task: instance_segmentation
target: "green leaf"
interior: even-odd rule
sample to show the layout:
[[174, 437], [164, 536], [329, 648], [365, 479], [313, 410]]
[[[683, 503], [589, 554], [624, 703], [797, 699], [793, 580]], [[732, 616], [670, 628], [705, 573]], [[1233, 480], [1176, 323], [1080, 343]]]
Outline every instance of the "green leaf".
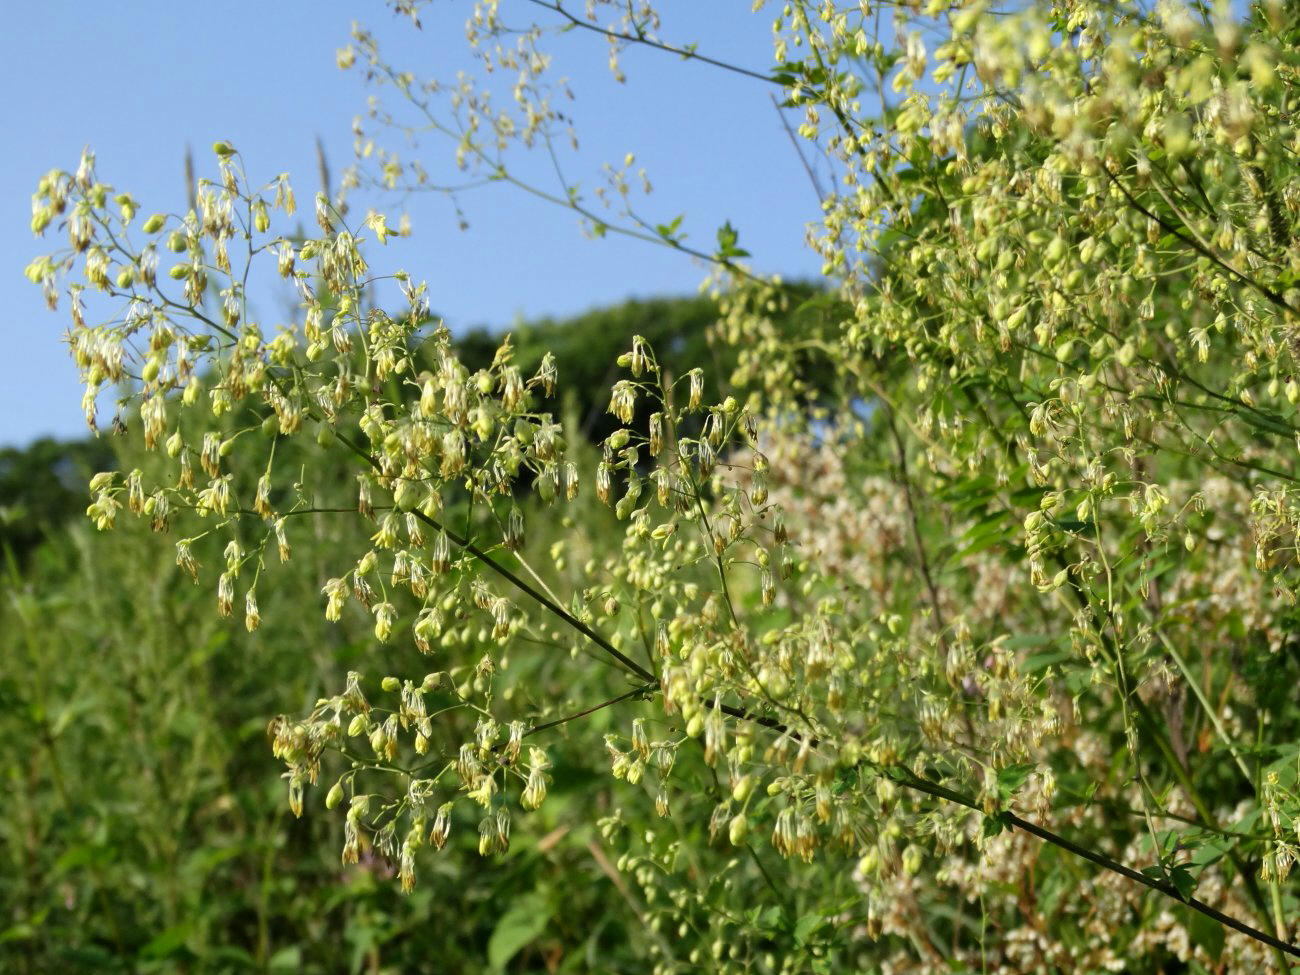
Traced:
[[296, 972], [302, 969], [302, 952], [299, 946], [295, 945], [282, 948], [269, 958], [267, 964], [268, 970], [274, 972], [280, 971], [287, 972]]
[[758, 916], [756, 922], [760, 930], [775, 931], [781, 928], [783, 922], [782, 909], [776, 906], [769, 907]]
[[1072, 655], [1070, 651], [1062, 650], [1054, 650], [1031, 655], [1024, 660], [1019, 669], [1021, 673], [1029, 674], [1044, 670], [1053, 665], [1069, 659]]
[[962, 535], [959, 543], [963, 546], [948, 559], [947, 566], [955, 564], [963, 558], [980, 552], [1011, 539], [1017, 534], [1019, 526], [1010, 517], [1010, 512], [1005, 509], [1000, 509], [984, 516]]
[[54, 871], [56, 875], [104, 860], [106, 851], [101, 847], [93, 846], [89, 844], [78, 844], [70, 847], [61, 854], [54, 866]]
[[1192, 851], [1191, 862], [1197, 869], [1203, 869], [1223, 858], [1228, 853], [1229, 845], [1226, 841], [1211, 840], [1200, 845]]
[[735, 245], [738, 235], [734, 227], [727, 220], [717, 231], [717, 240], [720, 250], [725, 250]]
[[551, 917], [552, 909], [548, 902], [539, 894], [534, 893], [520, 899], [499, 920], [488, 942], [487, 951], [489, 965], [496, 971], [502, 971], [507, 963], [522, 949], [538, 937], [545, 929]]
[[195, 923], [191, 921], [186, 921], [168, 928], [159, 933], [140, 949], [140, 957], [147, 959], [160, 959], [169, 957], [177, 953], [184, 945], [195, 929]]
[[1086, 522], [1071, 518], [1062, 518], [1055, 522], [1056, 527], [1061, 531], [1079, 535], [1090, 536], [1095, 532], [1095, 528], [1091, 522]]
[[37, 935], [38, 929], [35, 925], [25, 922], [20, 922], [0, 932], [0, 944], [32, 939]]
[[[259, 965], [255, 957], [248, 951], [236, 946], [226, 945], [206, 949], [203, 958], [207, 970], [227, 972], [252, 971], [259, 971]], [[274, 957], [268, 963], [275, 964]]]
[[1225, 940], [1225, 929], [1220, 923], [1199, 913], [1188, 910], [1186, 924], [1191, 941], [1206, 952], [1213, 961], [1217, 962], [1221, 956]]
[[655, 229], [659, 236], [666, 240], [671, 241], [678, 239], [676, 236], [678, 230], [684, 218], [684, 215], [677, 215], [670, 223], [657, 225]]
[[1275, 412], [1256, 409], [1240, 409], [1235, 411], [1235, 415], [1240, 419], [1260, 430], [1280, 436], [1289, 438], [1294, 432], [1285, 419]]
[[795, 925], [794, 934], [796, 943], [803, 944], [807, 942], [810, 936], [823, 926], [826, 918], [819, 914], [805, 914], [799, 918]]
[[240, 856], [247, 852], [244, 848], [238, 845], [230, 845], [199, 849], [185, 861], [182, 868], [189, 876], [198, 877], [206, 876], [222, 863]]
[[85, 695], [78, 698], [61, 708], [52, 725], [49, 733], [55, 738], [60, 737], [69, 726], [81, 716], [94, 712], [97, 708], [102, 707], [102, 702], [98, 699], [89, 695]]
[[1001, 811], [995, 814], [985, 816], [982, 825], [982, 832], [984, 837], [989, 838], [994, 837], [1011, 828], [1010, 813], [1006, 811]]
[[724, 260], [729, 258], [749, 256], [749, 252], [737, 247], [738, 233], [728, 220], [723, 226], [718, 228], [717, 233], [718, 252], [716, 256]]
[[1001, 645], [1009, 649], [1027, 649], [1056, 641], [1058, 637], [1050, 634], [1040, 633], [1020, 633], [1001, 641]]
[[1019, 787], [1023, 784], [1034, 769], [1033, 764], [1021, 764], [1009, 765], [997, 773], [997, 783], [999, 795], [1002, 800], [1009, 799]]
[[1169, 869], [1169, 879], [1184, 900], [1190, 899], [1196, 885], [1196, 879], [1185, 865], [1179, 864]]

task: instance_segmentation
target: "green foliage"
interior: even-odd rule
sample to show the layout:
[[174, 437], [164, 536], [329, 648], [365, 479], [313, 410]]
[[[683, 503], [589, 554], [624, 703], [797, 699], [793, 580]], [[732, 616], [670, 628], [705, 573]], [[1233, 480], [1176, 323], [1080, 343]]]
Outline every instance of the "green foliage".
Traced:
[[11, 551], [21, 564], [42, 540], [84, 511], [85, 484], [94, 473], [109, 466], [112, 460], [112, 452], [103, 443], [91, 441], [67, 443], [43, 438], [24, 448], [8, 447], [0, 448], [0, 552]]

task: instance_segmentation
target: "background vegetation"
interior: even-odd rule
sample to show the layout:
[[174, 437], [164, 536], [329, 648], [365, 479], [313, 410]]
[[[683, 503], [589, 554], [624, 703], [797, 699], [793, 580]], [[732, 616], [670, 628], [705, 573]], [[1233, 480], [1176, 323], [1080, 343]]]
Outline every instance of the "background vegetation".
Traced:
[[[267, 722], [276, 712], [304, 710], [363, 661], [374, 639], [367, 619], [353, 614], [336, 627], [292, 609], [317, 602], [331, 551], [365, 540], [350, 521], [323, 520], [295, 539], [295, 570], [263, 605], [266, 622], [252, 635], [214, 615], [211, 591], [195, 586], [143, 523], [102, 538], [85, 519], [86, 483], [96, 470], [140, 467], [149, 457], [130, 436], [72, 442], [44, 441], [0, 453], [0, 500], [6, 568], [0, 614], [0, 736], [23, 745], [3, 753], [9, 814], [1, 818], [0, 967], [7, 971], [237, 971], [394, 972], [426, 969], [433, 958], [444, 971], [640, 971], [647, 931], [591, 815], [612, 805], [604, 757], [572, 749], [552, 787], [545, 817], [516, 832], [510, 854], [499, 861], [478, 859], [472, 823], [452, 835], [465, 860], [446, 859], [410, 896], [400, 893], [390, 864], [372, 856], [355, 866], [340, 866], [341, 823], [318, 808], [296, 820], [285, 803], [280, 764], [266, 746]], [[519, 358], [534, 365], [550, 349], [574, 381], [570, 408], [595, 438], [605, 429], [606, 366], [632, 333], [653, 334], [678, 370], [709, 355], [705, 333], [718, 311], [707, 299], [636, 301], [569, 320], [531, 323], [514, 331]], [[350, 505], [356, 496], [351, 471], [341, 464], [319, 471], [320, 503]], [[490, 361], [501, 337], [479, 330], [458, 340], [467, 362]], [[220, 561], [219, 546], [195, 551], [201, 563]], [[561, 535], [534, 541], [542, 551]]]

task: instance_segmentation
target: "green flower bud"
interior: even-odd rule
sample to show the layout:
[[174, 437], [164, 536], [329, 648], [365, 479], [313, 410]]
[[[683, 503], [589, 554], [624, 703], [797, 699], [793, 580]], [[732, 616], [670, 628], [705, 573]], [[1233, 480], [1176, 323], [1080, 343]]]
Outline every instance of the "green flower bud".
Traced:
[[902, 863], [904, 871], [909, 875], [914, 875], [919, 872], [924, 856], [923, 852], [920, 847], [914, 845], [910, 845], [903, 851], [902, 858]]
[[728, 836], [732, 845], [739, 846], [744, 842], [748, 834], [749, 828], [748, 820], [744, 813], [736, 814], [730, 821]]
[[144, 223], [142, 228], [145, 233], [152, 234], [158, 232], [163, 226], [165, 222], [165, 215], [161, 213], [154, 213]]
[[875, 873], [879, 866], [879, 852], [877, 848], [873, 847], [866, 851], [860, 859], [858, 865], [859, 872], [868, 876]]

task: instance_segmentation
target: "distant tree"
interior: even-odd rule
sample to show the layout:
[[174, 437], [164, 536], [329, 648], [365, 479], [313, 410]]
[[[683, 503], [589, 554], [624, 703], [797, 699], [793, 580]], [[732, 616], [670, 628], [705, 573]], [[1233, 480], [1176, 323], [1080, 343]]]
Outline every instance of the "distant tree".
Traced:
[[[737, 350], [725, 342], [709, 340], [721, 314], [717, 300], [706, 296], [633, 300], [566, 318], [526, 322], [509, 332], [517, 366], [526, 373], [536, 370], [549, 352], [564, 379], [566, 394], [572, 395], [581, 431], [586, 438], [601, 443], [621, 425], [609, 411], [609, 390], [620, 374], [616, 359], [637, 335], [654, 348], [666, 376], [681, 376], [705, 362], [705, 396], [719, 401], [738, 366]], [[453, 343], [462, 362], [471, 370], [489, 367], [503, 337], [498, 329], [478, 328], [453, 336]], [[820, 293], [813, 287], [802, 283], [781, 288], [781, 311], [777, 323], [783, 335], [794, 336], [805, 321], [800, 312]], [[833, 372], [820, 366], [817, 357], [807, 357], [796, 378], [806, 403], [814, 403], [833, 382]]]
[[113, 449], [104, 442], [72, 442], [41, 438], [26, 447], [0, 447], [0, 551], [9, 550], [20, 563], [54, 529], [60, 528], [73, 519], [83, 517], [87, 499], [86, 484], [92, 474], [112, 466]]

